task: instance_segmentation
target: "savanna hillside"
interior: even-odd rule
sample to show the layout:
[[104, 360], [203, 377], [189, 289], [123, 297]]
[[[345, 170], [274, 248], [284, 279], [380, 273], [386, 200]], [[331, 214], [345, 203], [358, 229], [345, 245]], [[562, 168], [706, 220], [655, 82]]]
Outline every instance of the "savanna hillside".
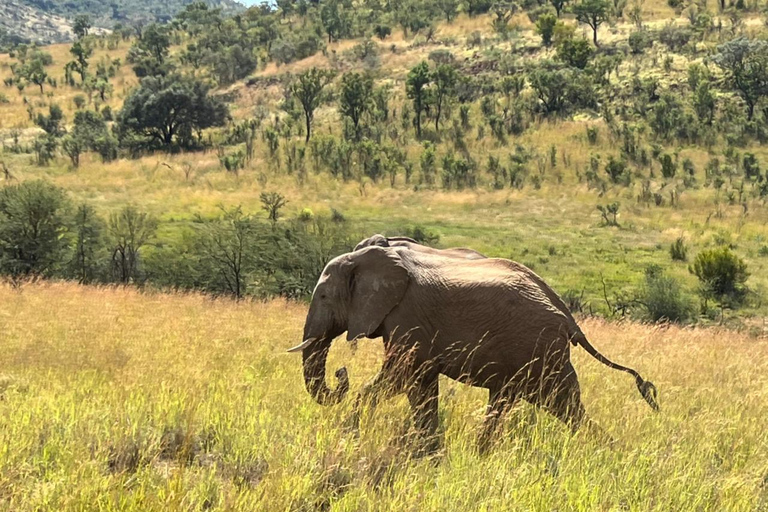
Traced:
[[[611, 448], [584, 432], [574, 436], [555, 419], [526, 405], [514, 409], [500, 444], [487, 456], [478, 456], [475, 445], [487, 398], [483, 392], [447, 380], [442, 383], [441, 416], [446, 438], [444, 451], [433, 458], [412, 459], [401, 437], [409, 408], [403, 397], [387, 402], [362, 423], [359, 440], [341, 427], [351, 410], [351, 402], [330, 408], [317, 407], [304, 390], [299, 356], [284, 352], [300, 338], [305, 307], [289, 301], [236, 302], [195, 295], [143, 293], [127, 288], [86, 287], [74, 284], [39, 283], [18, 288], [0, 286], [0, 348], [3, 354], [0, 381], [0, 498], [4, 510], [143, 510], [522, 510], [755, 511], [768, 506], [766, 483], [768, 392], [766, 344], [728, 330], [648, 326], [590, 318], [581, 322], [586, 334], [613, 359], [631, 363], [656, 382], [661, 392], [661, 413], [654, 415], [637, 395], [630, 377], [602, 366], [579, 349], [574, 353], [588, 413], [618, 442]], [[367, 340], [354, 355], [346, 342], [338, 342], [331, 350], [330, 367], [349, 366], [354, 391], [377, 370], [382, 358], [380, 345]]]
[[[0, 56], [0, 275], [0, 505], [11, 510], [614, 510], [760, 510], [767, 507], [765, 289], [768, 284], [768, 152], [764, 147], [768, 114], [768, 54], [764, 2], [607, 1], [322, 1], [255, 7], [233, 16], [202, 4], [190, 5], [167, 24], [125, 23], [109, 33], [97, 32], [88, 18], [76, 18], [74, 43], [37, 47], [3, 41], [10, 51]], [[526, 406], [514, 410], [501, 444], [488, 456], [477, 455], [474, 442], [487, 398], [481, 391], [443, 382], [440, 410], [447, 443], [437, 458], [413, 459], [402, 435], [408, 407], [403, 399], [391, 401], [363, 423], [359, 441], [342, 427], [352, 403], [320, 409], [304, 391], [298, 359], [283, 350], [299, 342], [306, 300], [325, 262], [375, 232], [406, 234], [439, 248], [462, 245], [527, 264], [562, 294], [594, 344], [614, 360], [634, 365], [660, 388], [662, 414], [651, 414], [627, 378], [574, 351], [587, 410], [618, 442], [612, 448], [586, 432], [573, 437], [555, 420]], [[377, 343], [335, 343], [328, 366], [348, 365], [354, 392], [376, 371], [382, 356]]]
[[[133, 282], [241, 295], [303, 297], [326, 260], [373, 232], [405, 233], [438, 246], [468, 245], [492, 255], [518, 259], [548, 279], [576, 310], [615, 316], [730, 323], [762, 333], [766, 254], [765, 104], [763, 4], [561, 3], [349, 3], [333, 1], [318, 5], [287, 2], [275, 9], [258, 6], [232, 18], [200, 3], [188, 7], [168, 25], [138, 25], [99, 35], [80, 17], [75, 44], [36, 48], [21, 46], [2, 58], [3, 183], [8, 190], [40, 178], [59, 188], [34, 192], [58, 196], [48, 214], [57, 218], [46, 257], [27, 255], [4, 265], [12, 276], [38, 274], [90, 282]], [[723, 249], [733, 277], [724, 287], [694, 269], [699, 253]], [[221, 261], [240, 237], [249, 253], [280, 252], [277, 258], [245, 258], [237, 269]]]

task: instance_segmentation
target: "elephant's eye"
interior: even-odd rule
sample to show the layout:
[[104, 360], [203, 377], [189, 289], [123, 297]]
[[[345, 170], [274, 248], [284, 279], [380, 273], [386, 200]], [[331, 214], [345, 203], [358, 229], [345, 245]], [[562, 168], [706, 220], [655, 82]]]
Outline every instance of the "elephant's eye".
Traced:
[[326, 299], [326, 295], [324, 294], [320, 294], [320, 298], [321, 300], [325, 300]]

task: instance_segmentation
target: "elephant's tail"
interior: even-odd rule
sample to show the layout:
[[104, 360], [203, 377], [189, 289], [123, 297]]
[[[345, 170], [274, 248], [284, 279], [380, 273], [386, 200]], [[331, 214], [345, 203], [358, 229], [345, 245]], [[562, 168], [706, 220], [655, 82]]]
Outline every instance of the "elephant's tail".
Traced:
[[586, 338], [583, 333], [579, 332], [574, 338], [573, 341], [579, 344], [592, 356], [600, 362], [613, 369], [619, 370], [628, 373], [634, 377], [639, 391], [648, 404], [656, 411], [660, 410], [656, 400], [658, 393], [656, 388], [652, 382], [644, 380], [636, 370], [614, 363], [599, 352], [592, 346]]

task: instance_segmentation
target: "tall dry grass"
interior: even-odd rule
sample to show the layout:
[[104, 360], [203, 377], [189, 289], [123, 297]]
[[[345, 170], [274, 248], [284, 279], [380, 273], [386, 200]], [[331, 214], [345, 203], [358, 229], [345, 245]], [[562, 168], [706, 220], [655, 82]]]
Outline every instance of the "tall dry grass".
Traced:
[[[0, 290], [0, 509], [17, 511], [48, 510], [512, 510], [755, 511], [768, 507], [768, 346], [766, 342], [721, 330], [668, 328], [586, 319], [580, 323], [595, 345], [613, 360], [632, 365], [657, 384], [661, 394], [661, 414], [651, 413], [626, 375], [607, 369], [577, 349], [575, 360], [588, 413], [618, 441], [612, 449], [584, 432], [572, 437], [558, 421], [525, 405], [516, 409], [507, 420], [505, 437], [488, 456], [478, 456], [474, 446], [486, 399], [485, 392], [445, 380], [441, 382], [440, 417], [447, 436], [443, 453], [432, 459], [413, 459], [399, 438], [409, 412], [405, 399], [393, 399], [363, 423], [359, 440], [341, 428], [351, 404], [328, 408], [315, 405], [302, 386], [300, 357], [283, 352], [299, 339], [306, 307], [281, 301], [237, 303], [194, 295], [143, 293], [132, 289], [83, 287], [70, 284], [44, 283]], [[330, 356], [330, 369], [346, 363], [355, 389], [376, 371], [381, 355], [378, 342], [365, 341], [355, 355], [343, 341], [337, 341]]]

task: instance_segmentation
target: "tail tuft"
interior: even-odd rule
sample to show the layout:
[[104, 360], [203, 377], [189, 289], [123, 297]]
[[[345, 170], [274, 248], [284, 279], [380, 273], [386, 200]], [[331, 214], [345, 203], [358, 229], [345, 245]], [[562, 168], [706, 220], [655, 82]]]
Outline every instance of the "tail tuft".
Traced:
[[637, 380], [637, 386], [641, 394], [646, 401], [651, 407], [655, 411], [659, 412], [659, 406], [657, 400], [658, 392], [655, 386], [652, 382], [642, 380], [638, 375]]

